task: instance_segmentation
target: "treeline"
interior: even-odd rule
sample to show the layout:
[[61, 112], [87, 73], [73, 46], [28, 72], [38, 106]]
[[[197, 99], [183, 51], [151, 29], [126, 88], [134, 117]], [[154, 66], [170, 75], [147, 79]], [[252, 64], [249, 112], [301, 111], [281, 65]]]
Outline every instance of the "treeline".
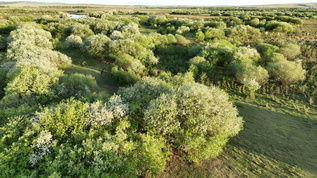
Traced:
[[189, 32], [195, 32], [198, 41], [204, 41], [218, 39], [240, 40], [245, 41], [252, 40], [261, 38], [261, 36], [267, 36], [268, 32], [273, 33], [283, 36], [284, 35], [291, 34], [295, 31], [297, 27], [303, 25], [303, 21], [298, 18], [280, 17], [263, 19], [247, 17], [247, 16], [239, 18], [237, 17], [223, 18], [207, 20], [199, 19], [201, 20], [194, 20], [187, 18], [173, 18], [163, 15], [158, 16], [152, 16], [148, 18], [146, 22], [150, 27], [154, 28], [158, 28], [158, 32], [164, 34], [175, 34], [184, 35]]
[[15, 13], [30, 14], [57, 14], [60, 13], [56, 10], [38, 10], [22, 9], [0, 9], [0, 13]]
[[249, 16], [260, 17], [260, 16], [264, 17], [271, 16], [269, 17], [280, 16], [285, 16], [303, 18], [313, 18], [317, 15], [317, 10], [313, 9], [295, 8], [271, 8], [267, 9], [263, 8], [224, 8], [218, 7], [220, 8], [201, 8], [192, 10], [192, 9], [173, 10], [170, 14], [189, 15], [194, 15], [209, 14], [212, 16], [221, 16], [225, 17], [236, 16], [248, 15]]

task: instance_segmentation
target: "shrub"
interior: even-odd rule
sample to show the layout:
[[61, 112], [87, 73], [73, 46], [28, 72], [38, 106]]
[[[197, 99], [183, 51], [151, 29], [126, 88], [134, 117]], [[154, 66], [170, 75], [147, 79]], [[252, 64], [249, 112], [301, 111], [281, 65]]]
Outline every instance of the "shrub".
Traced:
[[177, 34], [184, 34], [190, 31], [190, 28], [186, 26], [182, 26], [178, 27], [178, 29], [176, 31]]
[[199, 41], [204, 41], [205, 37], [205, 36], [203, 32], [199, 30], [196, 34], [196, 40]]
[[77, 73], [74, 74], [66, 75], [61, 76], [55, 89], [57, 94], [60, 98], [66, 98], [75, 97], [79, 99], [80, 98], [94, 91], [98, 88], [95, 78], [90, 75], [86, 75]]
[[249, 25], [253, 27], [257, 27], [258, 26], [260, 22], [258, 18], [253, 18], [255, 19], [250, 20]]
[[143, 113], [146, 108], [150, 102], [150, 100], [155, 99], [161, 95], [163, 93], [167, 93], [171, 92], [172, 89], [169, 84], [161, 80], [152, 78], [145, 78], [140, 81], [131, 87], [127, 88], [120, 88], [118, 92], [124, 102], [130, 104], [130, 112], [134, 115], [143, 115]]
[[12, 70], [7, 76], [9, 81], [6, 88], [6, 95], [13, 94], [27, 95], [34, 94], [39, 94], [37, 95], [48, 94], [50, 91], [50, 86], [56, 82], [58, 81], [59, 76], [61, 76], [63, 72], [55, 68], [51, 68], [48, 73], [46, 73], [36, 68], [28, 66], [23, 66], [25, 67], [17, 68], [16, 70]]
[[73, 24], [70, 28], [70, 32], [72, 36], [73, 35], [79, 36], [83, 39], [84, 39], [90, 36], [94, 35], [94, 33], [89, 27], [89, 25], [79, 24], [81, 23], [77, 23]]
[[124, 35], [119, 31], [115, 31], [117, 30], [113, 31], [111, 35], [110, 34], [110, 38], [113, 40], [117, 40], [125, 38], [124, 37]]
[[148, 21], [152, 27], [157, 27], [163, 25], [167, 20], [166, 16], [162, 15], [160, 16], [154, 16], [149, 18]]
[[275, 79], [276, 81], [280, 81], [283, 85], [288, 85], [295, 82], [300, 81], [305, 79], [306, 69], [305, 71], [302, 67], [302, 65], [300, 62], [296, 62], [288, 61], [284, 60], [286, 61], [281, 61], [269, 63], [267, 66], [267, 69], [271, 77]]
[[280, 48], [280, 52], [289, 60], [291, 60], [295, 59], [295, 57], [299, 55], [300, 53], [301, 55], [301, 50], [299, 45], [295, 44], [287, 43], [289, 44], [284, 45]]
[[269, 21], [266, 24], [266, 30], [270, 30], [274, 32], [287, 33], [292, 33], [294, 30], [293, 26], [290, 24], [286, 22]]
[[287, 60], [285, 56], [283, 54], [277, 53], [272, 53], [268, 59], [267, 62], [276, 62], [283, 61]]
[[236, 135], [242, 127], [242, 119], [237, 116], [237, 111], [228, 100], [228, 96], [220, 90], [214, 87], [210, 88], [201, 84], [192, 83], [181, 86], [175, 93], [167, 94], [163, 94], [159, 97], [152, 100], [145, 112], [144, 120], [148, 129], [152, 131], [152, 129], [168, 138], [173, 141], [173, 146], [186, 153], [186, 160], [195, 161], [206, 159], [217, 156], [220, 152], [223, 145], [228, 141], [228, 137]]
[[127, 25], [123, 26], [121, 30], [122, 34], [126, 37], [130, 35], [136, 35], [140, 34], [138, 25], [134, 23], [130, 23]]
[[177, 34], [176, 33], [175, 37], [177, 41], [178, 44], [187, 44], [188, 42], [188, 41], [184, 36]]
[[234, 61], [230, 63], [228, 67], [235, 76], [239, 83], [244, 83], [245, 79], [246, 81], [250, 81], [253, 79], [258, 83], [261, 85], [267, 82], [269, 77], [268, 72], [268, 71], [260, 66], [257, 66], [250, 62], [240, 62]]
[[80, 36], [71, 35], [67, 37], [66, 40], [66, 47], [69, 48], [76, 48], [80, 47], [81, 43], [82, 45], [82, 40]]
[[239, 25], [234, 27], [233, 27], [226, 30], [226, 36], [230, 37], [234, 39], [245, 39], [250, 40], [259, 38], [261, 35], [260, 30], [252, 27], [248, 25], [247, 26], [243, 25]]
[[208, 61], [213, 64], [215, 64], [223, 66], [227, 65], [232, 59], [233, 54], [236, 47], [234, 45], [227, 41], [217, 41], [213, 43], [207, 43], [207, 45], [203, 47], [202, 51], [201, 49], [200, 55], [206, 59]]
[[205, 32], [205, 39], [208, 40], [220, 39], [224, 37], [225, 36], [225, 32], [223, 30], [215, 28], [207, 28]]
[[235, 52], [233, 56], [233, 60], [234, 59], [240, 62], [253, 62], [257, 63], [260, 58], [260, 54], [256, 51], [258, 50], [246, 47], [238, 47]]
[[[213, 64], [212, 64], [204, 58], [199, 56], [197, 56], [189, 60], [189, 64], [191, 64], [190, 68], [194, 74], [195, 78], [199, 77], [198, 76], [198, 72], [201, 73], [207, 73], [207, 74], [211, 72], [214, 66]], [[195, 71], [195, 69], [198, 69], [198, 71]], [[193, 67], [194, 66], [196, 67]]]
[[101, 34], [97, 34], [89, 37], [82, 43], [82, 48], [87, 51], [90, 55], [97, 56], [101, 58], [103, 58], [108, 50], [108, 43], [112, 40], [105, 35]]
[[114, 79], [120, 84], [124, 85], [133, 84], [140, 80], [141, 78], [141, 77], [137, 75], [134, 71], [130, 70], [127, 70], [127, 71], [121, 68], [118, 68], [118, 66], [114, 66], [111, 70], [111, 73]]

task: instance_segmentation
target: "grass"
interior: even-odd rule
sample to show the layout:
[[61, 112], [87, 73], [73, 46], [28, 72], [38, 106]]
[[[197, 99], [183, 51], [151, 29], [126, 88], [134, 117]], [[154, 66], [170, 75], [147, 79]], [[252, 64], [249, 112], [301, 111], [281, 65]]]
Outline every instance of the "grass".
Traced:
[[143, 25], [139, 28], [140, 33], [145, 35], [149, 35], [148, 34], [157, 32], [157, 29], [151, 28], [147, 26]]
[[[290, 105], [282, 105], [276, 108], [272, 107], [266, 108], [258, 102], [265, 102], [274, 107], [276, 102], [265, 96], [261, 96], [255, 100], [243, 101], [234, 99], [240, 115], [244, 118], [244, 129], [235, 137], [231, 138], [224, 150], [218, 157], [205, 161], [193, 164], [189, 164], [178, 157], [173, 155], [164, 173], [161, 174], [162, 177], [317, 177], [317, 157], [316, 153], [317, 143], [317, 119], [316, 115], [307, 115], [292, 109]], [[317, 112], [316, 107], [312, 107], [312, 114]], [[303, 103], [297, 103], [301, 107]], [[280, 103], [284, 102], [282, 98]]]
[[[66, 74], [75, 73], [80, 73], [93, 76], [95, 78], [97, 83], [100, 88], [99, 90], [100, 92], [105, 91], [109, 93], [113, 93], [117, 91], [118, 87], [119, 87], [118, 84], [111, 79], [110, 71], [111, 69], [111, 64], [108, 63], [102, 60], [95, 57], [93, 57], [83, 52], [79, 49], [68, 49], [63, 47], [62, 53], [66, 54], [67, 56], [71, 57], [72, 61], [72, 65], [66, 68], [65, 71]], [[104, 71], [102, 75], [101, 74], [102, 69]]]

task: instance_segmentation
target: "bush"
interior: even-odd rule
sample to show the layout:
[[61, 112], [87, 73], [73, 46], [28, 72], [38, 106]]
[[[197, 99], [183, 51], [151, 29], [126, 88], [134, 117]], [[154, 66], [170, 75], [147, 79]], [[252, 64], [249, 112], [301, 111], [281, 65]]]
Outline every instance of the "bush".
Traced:
[[257, 27], [258, 26], [260, 22], [258, 18], [253, 18], [255, 19], [250, 20], [249, 25], [253, 27]]
[[295, 82], [300, 81], [305, 79], [305, 77], [306, 71], [302, 68], [302, 64], [300, 62], [296, 62], [288, 61], [284, 60], [286, 61], [281, 61], [269, 63], [267, 66], [267, 69], [271, 77], [277, 81], [279, 81], [284, 85], [288, 85]]
[[125, 38], [124, 37], [124, 35], [119, 31], [115, 31], [117, 30], [113, 31], [111, 35], [110, 34], [110, 38], [113, 40], [117, 40]]
[[254, 80], [261, 85], [265, 84], [268, 80], [269, 77], [268, 72], [268, 71], [260, 66], [257, 66], [250, 62], [240, 62], [234, 61], [229, 64], [228, 68], [233, 72], [235, 76], [238, 81], [239, 82], [243, 84], [245, 80], [248, 81]]
[[82, 40], [80, 36], [71, 35], [67, 37], [66, 40], [66, 47], [69, 48], [79, 48], [82, 43]]
[[199, 41], [204, 41], [205, 37], [205, 36], [203, 32], [199, 30], [196, 34], [196, 40]]
[[95, 78], [90, 75], [86, 75], [77, 73], [73, 74], [67, 75], [64, 75], [60, 78], [58, 83], [56, 87], [56, 92], [59, 97], [64, 99], [72, 97], [80, 98], [85, 96], [94, 91], [98, 88], [98, 86], [95, 80]]
[[248, 25], [247, 26], [243, 25], [240, 25], [233, 27], [226, 30], [226, 36], [227, 36], [234, 39], [243, 39], [250, 40], [259, 38], [261, 35], [260, 30], [256, 28], [254, 28]]
[[233, 56], [233, 59], [238, 61], [241, 62], [253, 62], [257, 63], [260, 58], [260, 54], [256, 51], [258, 50], [246, 47], [238, 47], [235, 52]]
[[176, 33], [175, 37], [177, 41], [178, 44], [183, 44], [183, 45], [188, 43], [188, 41], [184, 36], [177, 34]]
[[137, 75], [134, 71], [130, 70], [127, 70], [127, 71], [121, 68], [118, 68], [118, 66], [114, 66], [111, 70], [111, 73], [113, 77], [119, 84], [124, 85], [134, 84], [135, 83], [141, 79], [141, 77]]
[[284, 61], [288, 59], [282, 54], [278, 53], [277, 53], [272, 53], [268, 59], [267, 62], [275, 62]]
[[287, 43], [289, 44], [284, 45], [280, 48], [280, 52], [289, 60], [294, 60], [296, 57], [297, 56], [300, 54], [301, 54], [301, 50], [299, 45], [295, 44]]
[[101, 58], [103, 58], [108, 50], [108, 46], [110, 41], [112, 40], [105, 35], [101, 34], [97, 34], [89, 37], [82, 43], [82, 48], [87, 51], [90, 55], [97, 56]]
[[127, 25], [123, 26], [121, 30], [122, 34], [126, 37], [130, 35], [136, 35], [140, 34], [138, 25], [134, 23], [130, 23]]
[[215, 28], [207, 28], [205, 32], [205, 39], [208, 40], [220, 39], [224, 37], [225, 36], [225, 32], [223, 30]]
[[185, 153], [188, 160], [195, 161], [206, 159], [217, 156], [220, 152], [223, 145], [228, 141], [228, 137], [236, 135], [240, 130], [242, 126], [242, 118], [237, 117], [237, 111], [228, 100], [228, 96], [220, 90], [214, 87], [210, 88], [201, 84], [191, 83], [182, 86], [174, 92], [169, 94], [163, 94], [159, 97], [151, 101], [145, 112], [144, 121], [148, 130], [154, 130], [173, 141], [173, 146], [179, 149]]
[[[139, 175], [155, 175], [164, 169], [168, 156], [164, 138], [141, 133], [136, 133], [131, 130], [129, 122], [124, 118], [127, 113], [127, 106], [123, 104], [119, 96], [112, 96], [108, 103], [102, 104], [99, 102], [89, 104], [72, 99], [62, 102], [56, 106], [51, 108], [45, 108], [40, 112], [36, 113], [33, 118], [18, 117], [11, 119], [9, 123], [0, 129], [0, 148], [1, 176], [7, 175], [8, 176], [22, 174], [28, 176], [32, 175], [43, 176], [50, 176], [53, 172], [55, 175], [80, 176], [103, 176], [107, 177], [130, 176], [135, 177]], [[14, 148], [14, 150], [8, 149], [9, 147]], [[15, 167], [19, 164], [19, 168]]]
[[149, 18], [148, 21], [152, 27], [158, 27], [163, 25], [167, 20], [166, 16], [162, 15], [160, 16], [154, 16]]
[[274, 32], [287, 33], [292, 33], [294, 30], [293, 26], [290, 24], [286, 22], [270, 21], [268, 21], [265, 26], [266, 30], [269, 30]]
[[213, 43], [207, 43], [207, 45], [203, 47], [202, 52], [201, 50], [200, 55], [206, 59], [208, 61], [213, 64], [216, 64], [222, 66], [226, 66], [231, 61], [236, 47], [234, 45], [227, 41], [217, 41]]
[[178, 27], [178, 29], [176, 31], [177, 34], [184, 34], [190, 31], [190, 28], [186, 26], [182, 26]]
[[65, 34], [68, 35], [74, 35], [79, 36], [83, 39], [85, 39], [90, 36], [94, 35], [94, 32], [90, 29], [89, 25], [79, 24], [81, 23], [77, 23], [73, 25], [70, 28], [70, 34]]

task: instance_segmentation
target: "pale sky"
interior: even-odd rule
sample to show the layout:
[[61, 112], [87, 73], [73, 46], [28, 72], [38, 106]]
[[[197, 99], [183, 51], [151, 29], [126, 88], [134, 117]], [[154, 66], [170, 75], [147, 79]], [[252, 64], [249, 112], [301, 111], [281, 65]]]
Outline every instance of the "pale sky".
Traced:
[[[317, 0], [264, 0], [266, 1], [254, 0], [31, 0], [29, 1], [46, 2], [56, 2], [69, 3], [73, 3], [80, 4], [78, 3], [91, 4], [96, 4], [117, 5], [182, 5], [203, 6], [209, 6], [230, 5], [253, 5], [274, 4], [280, 4], [301, 3], [317, 3]], [[0, 2], [3, 1], [13, 1], [11, 0], [0, 0]]]

